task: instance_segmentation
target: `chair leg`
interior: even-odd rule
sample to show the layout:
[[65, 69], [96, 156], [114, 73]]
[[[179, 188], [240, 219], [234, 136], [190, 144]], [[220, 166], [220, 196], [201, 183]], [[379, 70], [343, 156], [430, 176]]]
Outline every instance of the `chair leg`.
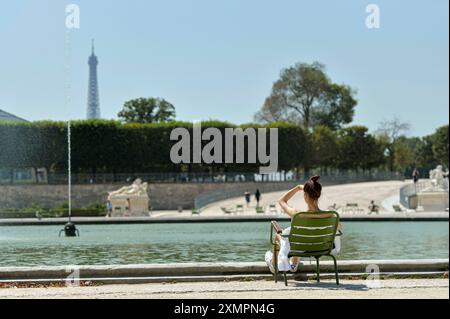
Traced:
[[275, 283], [279, 282], [278, 281], [278, 252], [275, 244], [274, 249], [273, 257], [274, 269], [275, 269], [274, 273], [275, 279]]
[[339, 285], [339, 276], [338, 272], [337, 263], [335, 256], [331, 255], [329, 255], [333, 258], [334, 266], [335, 273], [336, 285]]
[[320, 257], [316, 257], [316, 268], [317, 282], [320, 282], [320, 268], [319, 261]]
[[285, 272], [283, 273], [284, 277], [284, 281], [286, 287], [287, 285], [287, 272]]

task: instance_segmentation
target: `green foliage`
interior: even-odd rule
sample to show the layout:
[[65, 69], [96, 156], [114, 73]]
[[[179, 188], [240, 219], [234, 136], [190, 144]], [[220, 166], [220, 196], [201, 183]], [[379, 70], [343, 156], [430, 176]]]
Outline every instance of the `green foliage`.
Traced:
[[354, 109], [357, 104], [357, 100], [354, 98], [355, 92], [350, 86], [344, 85], [340, 85], [333, 83], [329, 83], [327, 89], [324, 93], [318, 106], [313, 111], [313, 118], [316, 125], [326, 126], [334, 130], [336, 130], [340, 128], [342, 124], [346, 124], [351, 123], [354, 115]]
[[399, 145], [398, 147], [396, 145], [398, 140], [405, 137], [404, 133], [410, 129], [410, 124], [405, 122], [401, 122], [397, 117], [388, 121], [381, 122], [381, 126], [376, 133], [378, 141], [383, 148], [384, 153], [386, 154], [386, 158], [388, 166], [390, 171], [394, 171], [396, 167], [396, 158], [397, 156], [397, 161], [405, 162], [399, 158], [400, 154], [396, 156], [395, 152], [396, 148], [397, 147], [399, 152], [402, 152], [404, 155], [404, 148]]
[[[94, 120], [72, 122], [72, 172], [94, 174], [103, 172], [114, 173], [165, 172], [180, 172], [184, 171], [199, 172], [208, 172], [212, 169], [219, 172], [231, 171], [242, 172], [255, 172], [260, 168], [258, 164], [190, 164], [174, 165], [170, 159], [170, 148], [177, 142], [170, 140], [171, 131], [178, 127], [186, 127], [192, 133], [193, 126], [191, 122], [133, 123], [123, 124], [117, 121]], [[57, 122], [38, 122], [34, 123], [0, 123], [0, 133], [7, 138], [0, 138], [1, 153], [0, 151], [0, 168], [11, 168], [46, 167], [55, 172], [64, 172], [67, 168], [67, 129], [65, 123]], [[280, 154], [280, 163], [282, 168], [289, 169], [301, 164], [303, 151], [306, 141], [303, 129], [295, 125], [284, 123], [274, 123], [267, 127], [279, 128]], [[215, 127], [224, 132], [225, 128], [234, 128], [238, 126], [230, 123], [210, 120], [201, 123], [202, 128]], [[258, 125], [247, 124], [240, 127], [244, 129], [250, 127], [258, 127]], [[203, 141], [204, 145], [209, 141]]]
[[396, 170], [400, 171], [404, 171], [412, 167], [415, 161], [415, 155], [412, 147], [411, 146], [411, 141], [405, 137], [400, 137], [396, 142], [393, 147], [394, 161], [394, 166]]
[[[74, 173], [86, 173], [94, 176], [98, 173], [127, 173], [197, 172], [208, 173], [241, 172], [250, 174], [259, 170], [259, 164], [188, 164], [174, 165], [170, 159], [170, 150], [177, 141], [170, 141], [171, 130], [178, 127], [184, 127], [192, 133], [193, 125], [189, 122], [133, 123], [122, 123], [118, 121], [92, 120], [72, 122], [72, 169]], [[223, 134], [225, 128], [278, 128], [279, 142], [279, 170], [298, 170], [311, 168], [328, 169], [357, 169], [368, 170], [385, 166], [390, 156], [386, 151], [386, 144], [393, 141], [383, 139], [383, 135], [371, 135], [365, 126], [352, 126], [338, 130], [333, 130], [327, 126], [316, 126], [311, 132], [296, 124], [288, 122], [273, 122], [267, 125], [249, 123], [239, 126], [225, 122], [210, 120], [201, 123], [203, 129], [216, 126]], [[23, 123], [0, 122], [0, 169], [38, 168], [44, 167], [53, 172], [65, 172], [67, 168], [67, 128], [65, 122], [45, 122]], [[427, 170], [439, 164], [448, 165], [448, 125], [438, 129], [435, 134], [421, 138], [397, 137], [391, 147], [395, 166], [398, 171], [409, 172], [415, 166]], [[205, 146], [209, 141], [202, 141]]]
[[433, 134], [431, 139], [432, 141], [432, 149], [434, 158], [442, 165], [449, 166], [449, 125], [445, 125], [437, 129], [435, 133]]
[[118, 113], [118, 117], [123, 121], [127, 123], [155, 123], [162, 122], [171, 121], [175, 119], [175, 109], [173, 105], [164, 99], [158, 98], [139, 98], [125, 102], [123, 110]]
[[383, 161], [383, 152], [373, 135], [368, 134], [368, 129], [363, 126], [353, 126], [342, 129], [340, 132], [339, 145], [340, 152], [339, 155], [339, 162], [338, 167], [346, 169], [351, 169], [355, 168], [364, 169], [369, 169], [377, 167], [381, 165]]
[[268, 127], [279, 128], [279, 142], [279, 170], [283, 170], [288, 171], [294, 168], [297, 168], [304, 165], [307, 154], [306, 154], [308, 147], [308, 138], [307, 131], [295, 124], [284, 122], [274, 122], [267, 126]]
[[438, 163], [433, 154], [433, 151], [432, 136], [427, 136], [423, 137], [417, 151], [418, 155], [418, 159], [417, 163], [419, 167], [423, 168], [428, 169], [434, 168]]
[[421, 172], [421, 177], [426, 177], [429, 170], [434, 168], [440, 164], [448, 168], [449, 162], [448, 143], [448, 124], [437, 129], [434, 134], [422, 137], [423, 138], [399, 136], [391, 146], [391, 150], [387, 155], [388, 160], [392, 155], [394, 168], [408, 176], [410, 176], [414, 168], [418, 168]]
[[324, 126], [318, 126], [314, 128], [311, 138], [311, 149], [312, 161], [316, 166], [321, 167], [335, 167], [338, 163], [339, 146], [338, 137], [337, 133], [328, 127]]
[[66, 131], [65, 123], [59, 122], [40, 122], [30, 123], [2, 122], [0, 125], [0, 167], [5, 168], [33, 168], [44, 167], [50, 169], [67, 155]]
[[261, 110], [255, 115], [255, 119], [260, 122], [267, 123], [282, 120], [299, 124], [308, 129], [318, 125], [328, 126], [333, 129], [339, 129], [343, 124], [347, 124], [352, 121], [356, 104], [355, 92], [350, 86], [333, 83], [328, 77], [325, 71], [325, 65], [315, 62], [311, 64], [300, 63], [282, 70], [279, 78], [273, 85], [271, 95], [267, 97]]

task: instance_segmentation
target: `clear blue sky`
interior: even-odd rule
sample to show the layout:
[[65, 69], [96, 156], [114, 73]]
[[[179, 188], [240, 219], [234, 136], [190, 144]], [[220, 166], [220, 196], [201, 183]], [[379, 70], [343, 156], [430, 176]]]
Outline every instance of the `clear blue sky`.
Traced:
[[[91, 37], [96, 39], [96, 52], [99, 58], [100, 101], [103, 118], [114, 118], [126, 100], [143, 96], [164, 97], [175, 105], [178, 120], [218, 119], [239, 123], [250, 122], [268, 94], [281, 69], [297, 62], [310, 62], [317, 60], [325, 64], [332, 80], [350, 85], [358, 90], [358, 104], [354, 121], [375, 130], [380, 122], [395, 116], [413, 125], [409, 135], [423, 135], [432, 133], [436, 127], [448, 123], [449, 83], [448, 0], [399, 1], [375, 0], [370, 1], [230, 0], [129, 0], [104, 1], [14, 0], [0, 3], [0, 108], [30, 120], [84, 118], [86, 111], [88, 68], [87, 64]], [[81, 28], [72, 32], [71, 40], [70, 71], [66, 70], [65, 37], [65, 6], [68, 2], [78, 4], [81, 11]], [[369, 29], [365, 27], [366, 7], [370, 3], [378, 4], [381, 11], [381, 29]], [[70, 84], [71, 100], [67, 104], [65, 96]]]

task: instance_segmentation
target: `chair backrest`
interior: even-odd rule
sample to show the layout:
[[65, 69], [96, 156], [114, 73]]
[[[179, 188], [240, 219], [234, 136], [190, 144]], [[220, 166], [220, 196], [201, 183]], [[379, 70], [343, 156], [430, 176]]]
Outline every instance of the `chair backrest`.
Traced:
[[321, 212], [302, 212], [297, 214], [292, 218], [290, 236], [289, 234], [290, 250], [290, 255], [309, 256], [317, 256], [329, 254], [332, 249], [339, 221], [339, 216], [337, 212], [331, 211], [325, 211]]

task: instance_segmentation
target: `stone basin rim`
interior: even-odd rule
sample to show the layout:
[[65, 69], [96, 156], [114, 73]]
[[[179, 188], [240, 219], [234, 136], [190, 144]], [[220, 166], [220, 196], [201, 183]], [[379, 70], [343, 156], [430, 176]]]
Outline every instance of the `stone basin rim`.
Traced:
[[[96, 278], [107, 277], [111, 278], [134, 277], [158, 277], [163, 276], [167, 277], [186, 276], [235, 275], [269, 274], [266, 262], [229, 262], [227, 263], [212, 263], [148, 264], [108, 265], [81, 265], [21, 267], [0, 267], [0, 280], [29, 279], [66, 278], [76, 269], [79, 270], [81, 280], [84, 278]], [[443, 272], [447, 272], [449, 268], [449, 259], [442, 259], [374, 260], [344, 260], [338, 261], [339, 272], [343, 274], [353, 272], [362, 273], [366, 273], [366, 267], [370, 265], [376, 265], [380, 268], [380, 273], [387, 272], [429, 272], [434, 271]], [[304, 260], [304, 264], [301, 268], [300, 272], [315, 272], [315, 262], [310, 264], [308, 260]], [[324, 258], [320, 263], [321, 271], [331, 271], [333, 266], [332, 261]]]

